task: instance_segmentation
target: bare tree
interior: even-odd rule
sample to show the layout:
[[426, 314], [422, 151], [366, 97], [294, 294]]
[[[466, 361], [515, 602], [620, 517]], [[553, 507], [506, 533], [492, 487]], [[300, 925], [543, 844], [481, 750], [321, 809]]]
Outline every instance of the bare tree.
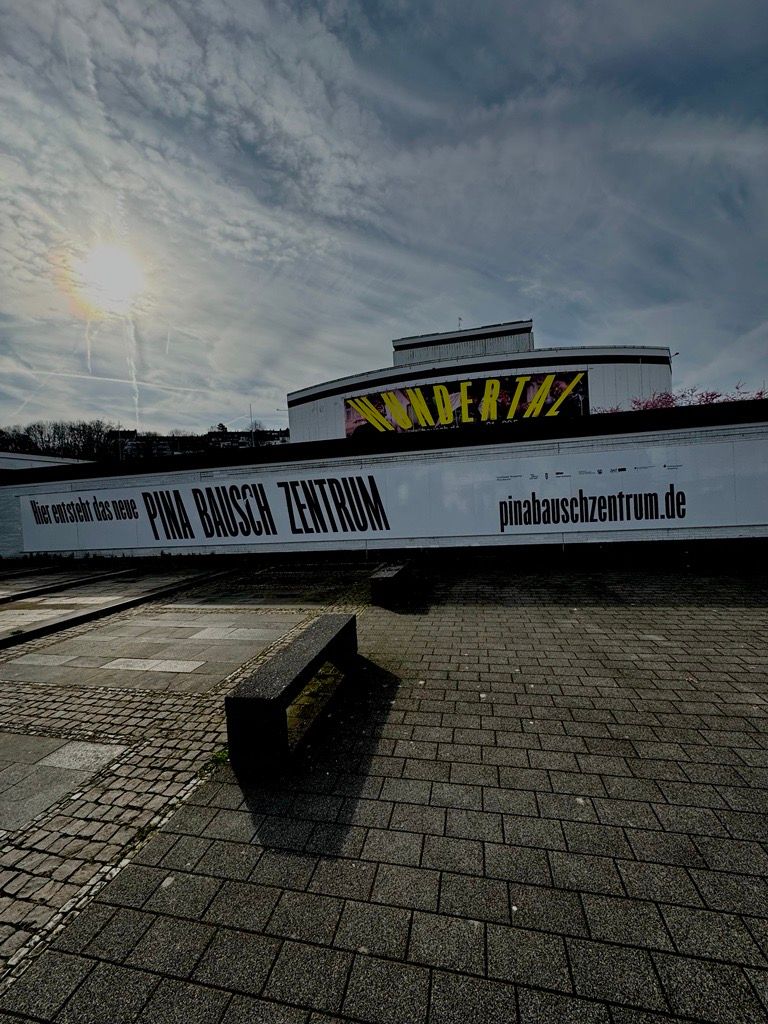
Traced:
[[9, 451], [59, 456], [63, 458], [97, 459], [109, 454], [112, 446], [110, 434], [117, 430], [116, 425], [103, 420], [81, 421], [72, 422], [58, 421], [38, 421], [22, 426], [16, 425], [0, 429], [0, 447]]

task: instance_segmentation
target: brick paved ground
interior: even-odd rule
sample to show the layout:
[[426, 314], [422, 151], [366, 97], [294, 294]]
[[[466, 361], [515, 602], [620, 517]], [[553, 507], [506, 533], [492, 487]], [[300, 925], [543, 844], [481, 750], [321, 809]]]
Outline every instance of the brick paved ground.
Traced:
[[744, 1023], [768, 1021], [767, 697], [768, 588], [763, 581], [637, 573], [535, 577], [483, 560], [442, 573], [427, 607], [404, 614], [368, 608], [358, 617], [362, 662], [343, 701], [288, 776], [244, 794], [225, 768], [196, 788], [184, 805], [10, 987], [0, 1003], [0, 1017], [63, 1021], [312, 1024], [348, 1021], [394, 1024], [481, 1022], [648, 1024], [670, 1020]]

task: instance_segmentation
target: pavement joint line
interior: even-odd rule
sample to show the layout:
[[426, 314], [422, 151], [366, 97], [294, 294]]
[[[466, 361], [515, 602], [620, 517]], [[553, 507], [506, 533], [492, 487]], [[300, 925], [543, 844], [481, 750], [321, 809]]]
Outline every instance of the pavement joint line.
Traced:
[[[161, 828], [190, 794], [186, 793], [180, 800], [164, 817], [151, 834], [144, 838], [138, 847], [117, 864], [107, 866], [104, 879], [88, 884], [87, 891], [73, 898], [59, 913], [55, 930], [49, 939], [60, 933], [68, 922], [63, 922], [59, 919], [65, 915], [70, 915], [75, 907], [79, 908], [90, 903], [96, 893], [92, 893], [91, 889], [101, 890], [121, 870], [131, 863], [136, 852], [153, 837], [154, 832]], [[225, 931], [234, 932], [246, 931], [253, 934], [263, 933], [272, 938], [300, 941], [304, 944], [320, 949], [335, 948], [344, 948], [335, 945], [335, 937], [338, 932], [338, 924], [335, 928], [333, 937], [327, 941], [304, 937], [296, 940], [277, 931], [270, 931], [268, 924], [257, 928], [245, 928], [240, 925], [221, 923], [216, 926]], [[631, 942], [596, 936], [590, 933], [585, 935], [566, 934], [565, 938], [580, 941], [598, 942], [603, 946], [620, 949], [642, 949], [650, 953], [656, 952], [661, 953], [675, 952], [672, 947], [653, 945], [639, 947]], [[408, 911], [410, 916], [408, 939], [406, 944], [409, 948], [414, 913], [424, 913], [428, 916], [445, 918], [456, 922], [473, 920], [457, 914], [449, 914], [442, 911], [423, 911], [400, 908]], [[743, 962], [733, 958], [724, 960], [713, 955], [678, 953], [691, 959], [705, 963], [726, 963], [736, 966], [743, 966]], [[193, 923], [202, 919], [165, 909], [159, 916], [181, 922]], [[535, 932], [544, 935], [560, 934], [549, 929], [531, 924], [523, 926], [501, 925], [501, 927]], [[179, 868], [160, 866], [170, 876], [184, 876], [195, 877], [197, 873], [194, 868], [187, 871]], [[401, 956], [385, 952], [377, 952], [373, 954], [360, 954], [396, 962], [402, 962]], [[312, 889], [292, 888], [285, 884], [283, 891], [306, 895], [325, 895]], [[472, 977], [485, 977], [487, 973], [458, 968], [450, 968], [453, 972]], [[473, 923], [481, 926], [486, 932], [488, 927], [498, 926], [499, 922], [476, 919]], [[367, 904], [366, 900], [349, 897], [332, 897], [343, 903], [360, 903]], [[236, 880], [221, 876], [207, 876], [223, 883]], [[21, 959], [15, 954], [8, 961], [9, 966]], [[352, 862], [357, 862], [360, 858], [351, 857], [345, 858], [339, 854], [341, 859], [348, 859]], [[37, 940], [29, 942], [29, 948], [37, 948]], [[408, 960], [409, 963], [426, 963], [426, 961]], [[562, 893], [572, 893], [572, 890], [558, 889]], [[208, 779], [203, 777], [199, 783], [204, 784]], [[207, 906], [215, 899], [215, 894], [210, 900]], [[546, 890], [548, 886], [536, 886]], [[226, 840], [219, 840], [223, 843], [231, 842]], [[231, 841], [233, 845], [240, 845], [234, 841]], [[382, 907], [386, 904], [374, 904]]]
[[[479, 973], [451, 966], [438, 966], [425, 961], [405, 959], [381, 952], [371, 953], [339, 947], [304, 938], [298, 939], [266, 932], [267, 936], [277, 941], [278, 953], [265, 978], [257, 999], [278, 1006], [286, 1006], [313, 1011], [314, 1007], [309, 1003], [280, 999], [266, 994], [270, 978], [279, 957], [279, 952], [286, 943], [293, 942], [319, 950], [346, 952], [351, 956], [352, 968], [359, 959], [363, 961], [368, 959], [423, 969], [428, 973], [429, 981], [428, 992], [431, 992], [432, 980], [436, 972], [470, 980], [498, 983], [500, 979], [488, 973]], [[599, 1006], [625, 1008], [641, 1015], [645, 1012], [640, 1007], [638, 1003], [620, 1000], [611, 1000], [578, 994], [575, 985], [569, 993], [559, 988], [549, 987], [528, 980], [511, 983], [517, 993], [521, 988], [547, 994], [577, 998], [586, 1003]], [[201, 988], [228, 993], [254, 995], [244, 989], [232, 989], [211, 981], [204, 981], [190, 977], [185, 979], [178, 975], [170, 975], [158, 967], [143, 965], [141, 971], [164, 978], [170, 976], [176, 980], [190, 982]], [[86, 950], [79, 950], [74, 956], [95, 963], [110, 963], [124, 966], [124, 962], [120, 957], [90, 953]], [[680, 1021], [679, 1017], [669, 1009], [657, 1008], [654, 1015], [663, 1020]], [[685, 1021], [713, 1024], [711, 1017], [686, 1014]], [[693, 957], [679, 953], [673, 954], [704, 963], [722, 963], [718, 960], [699, 957]], [[365, 1024], [368, 1019], [346, 1015], [336, 1019]], [[226, 925], [218, 925], [222, 931], [239, 934], [242, 929]], [[635, 950], [636, 946], [611, 943], [599, 940], [601, 944], [607, 944], [621, 948]], [[209, 948], [205, 947], [200, 953], [194, 965], [199, 965]], [[161, 917], [181, 921], [191, 920], [163, 913]], [[352, 972], [350, 969], [344, 989], [345, 996]], [[66, 926], [67, 922], [62, 922], [57, 930], [58, 935]], [[122, 870], [122, 865], [114, 867], [115, 874]], [[11, 982], [2, 993], [7, 992]], [[13, 982], [21, 978], [21, 973]]]

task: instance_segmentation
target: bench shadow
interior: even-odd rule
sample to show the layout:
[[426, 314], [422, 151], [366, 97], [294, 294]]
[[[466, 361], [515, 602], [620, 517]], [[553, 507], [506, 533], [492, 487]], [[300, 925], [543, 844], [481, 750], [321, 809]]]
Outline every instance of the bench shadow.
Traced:
[[279, 772], [261, 779], [237, 778], [231, 767], [219, 769], [213, 781], [238, 784], [244, 800], [242, 808], [249, 812], [256, 832], [251, 842], [268, 850], [325, 857], [358, 857], [362, 851], [366, 827], [387, 825], [380, 817], [382, 806], [376, 806], [384, 778], [370, 773], [374, 758], [393, 741], [382, 740], [382, 730], [393, 718], [392, 705], [401, 679], [362, 655], [354, 656], [334, 692]]
[[433, 574], [421, 571], [412, 573], [403, 592], [395, 597], [371, 602], [372, 606], [403, 615], [411, 615], [418, 616], [430, 612], [434, 590], [434, 578]]

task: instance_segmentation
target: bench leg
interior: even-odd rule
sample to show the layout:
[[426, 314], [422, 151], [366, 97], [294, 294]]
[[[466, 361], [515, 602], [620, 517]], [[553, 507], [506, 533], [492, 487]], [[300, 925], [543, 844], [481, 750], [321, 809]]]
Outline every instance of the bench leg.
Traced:
[[285, 709], [279, 706], [246, 699], [227, 698], [225, 702], [230, 763], [239, 780], [252, 780], [280, 772], [285, 765], [289, 752], [286, 714]]

